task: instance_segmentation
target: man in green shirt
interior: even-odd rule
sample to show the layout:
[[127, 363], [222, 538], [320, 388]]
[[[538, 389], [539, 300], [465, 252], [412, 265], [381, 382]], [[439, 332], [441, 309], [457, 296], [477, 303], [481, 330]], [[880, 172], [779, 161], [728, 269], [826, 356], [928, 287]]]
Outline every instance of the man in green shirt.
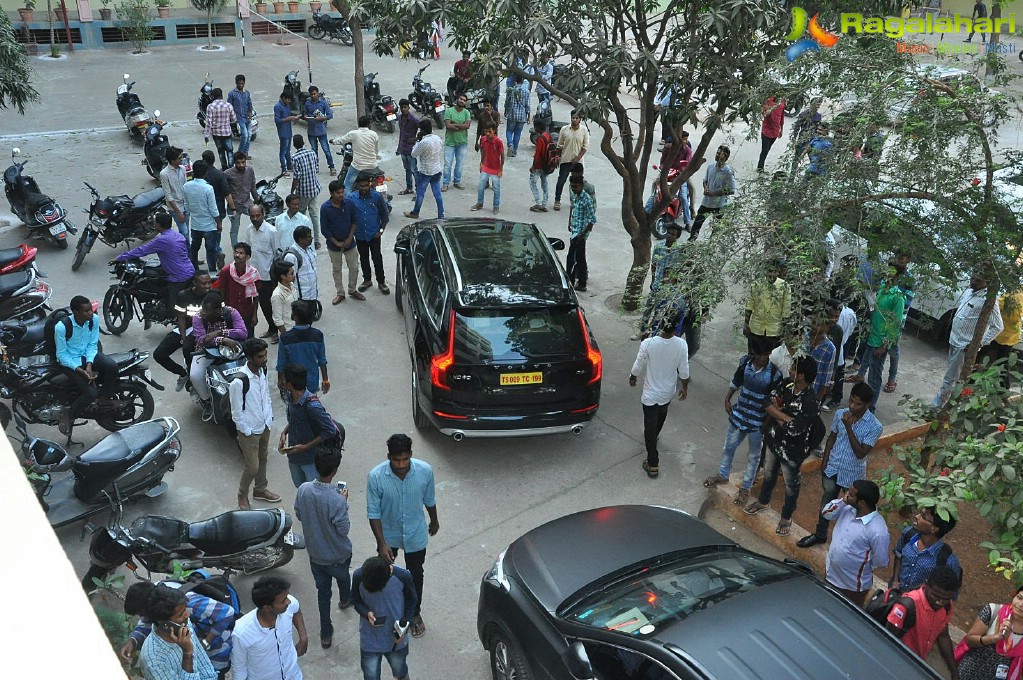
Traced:
[[875, 411], [878, 396], [881, 390], [882, 371], [889, 349], [897, 344], [900, 338], [905, 310], [906, 295], [898, 284], [907, 271], [904, 265], [894, 264], [889, 270], [877, 293], [875, 305], [871, 315], [865, 360], [858, 375], [853, 378], [853, 382], [860, 382], [865, 371], [867, 375], [867, 384], [872, 389], [874, 397], [869, 407], [871, 412]]
[[455, 108], [447, 108], [444, 115], [445, 133], [445, 144], [442, 183], [442, 191], [447, 191], [451, 182], [452, 164], [454, 164], [454, 186], [459, 189], [463, 189], [462, 178], [463, 162], [467, 151], [468, 131], [471, 124], [471, 113], [466, 107], [467, 99], [463, 93], [457, 96]]

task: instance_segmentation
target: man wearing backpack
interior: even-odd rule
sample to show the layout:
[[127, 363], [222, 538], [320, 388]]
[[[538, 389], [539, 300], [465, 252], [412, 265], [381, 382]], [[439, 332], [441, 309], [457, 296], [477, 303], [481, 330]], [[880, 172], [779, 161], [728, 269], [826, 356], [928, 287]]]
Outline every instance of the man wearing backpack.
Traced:
[[228, 388], [232, 419], [237, 430], [237, 439], [244, 463], [238, 494], [238, 507], [243, 510], [251, 509], [247, 493], [254, 480], [253, 498], [273, 503], [280, 502], [281, 496], [269, 490], [266, 472], [269, 442], [273, 421], [273, 412], [267, 373], [267, 342], [254, 337], [246, 341], [242, 347], [248, 362], [236, 372]]
[[299, 299], [304, 300], [318, 300], [318, 277], [316, 263], [316, 252], [313, 246], [313, 235], [311, 227], [301, 226], [294, 231], [294, 244], [286, 250], [280, 260], [294, 265]]
[[[746, 503], [759, 466], [763, 440], [762, 429], [766, 416], [765, 405], [771, 393], [777, 386], [782, 377], [781, 373], [769, 360], [770, 349], [762, 343], [756, 347], [755, 353], [742, 357], [725, 397], [725, 408], [729, 423], [718, 473], [707, 478], [703, 484], [708, 488], [728, 482], [735, 452], [743, 440], [748, 438], [749, 451], [747, 467], [734, 503], [741, 506]], [[734, 407], [731, 401], [736, 392], [740, 394]]]
[[768, 418], [769, 428], [765, 436], [768, 454], [764, 468], [763, 482], [758, 498], [745, 505], [744, 512], [753, 515], [768, 507], [779, 472], [785, 477], [785, 497], [776, 534], [784, 536], [789, 534], [801, 487], [801, 466], [810, 451], [811, 432], [815, 421], [820, 422], [818, 401], [810, 386], [816, 376], [816, 363], [810, 356], [802, 356], [790, 368], [791, 381], [780, 388], [773, 391], [765, 409]]
[[[532, 165], [530, 169], [529, 185], [534, 198], [535, 204], [528, 209], [534, 212], [547, 212], [547, 205], [549, 196], [548, 189], [547, 175], [552, 173], [554, 168], [548, 166], [549, 149], [551, 145], [551, 138], [546, 129], [546, 121], [535, 117], [534, 125], [537, 135]], [[543, 191], [542, 200], [537, 185], [538, 180]]]
[[321, 331], [312, 327], [314, 312], [312, 302], [297, 299], [291, 306], [291, 318], [295, 323], [294, 327], [280, 334], [278, 359], [276, 368], [278, 372], [278, 385], [282, 392], [287, 390], [284, 369], [290, 364], [300, 364], [306, 368], [308, 377], [307, 384], [308, 391], [315, 395], [319, 391], [322, 380], [324, 394], [330, 391], [330, 381], [328, 377], [324, 337]]
[[[867, 457], [883, 432], [883, 426], [868, 408], [873, 398], [871, 387], [859, 382], [851, 390], [848, 408], [840, 409], [835, 412], [830, 431], [824, 447], [822, 463], [822, 486], [821, 509], [845, 492], [855, 480], [866, 478]], [[797, 542], [798, 547], [804, 548], [827, 542], [829, 522], [823, 515], [818, 520], [815, 531]]]
[[[900, 589], [904, 592], [917, 588], [927, 580], [931, 572], [938, 567], [948, 566], [962, 579], [962, 566], [952, 549], [941, 539], [956, 526], [956, 521], [952, 516], [944, 520], [930, 508], [920, 508], [914, 517], [914, 523], [905, 529], [893, 548], [893, 575], [888, 587]], [[958, 591], [958, 584], [954, 590]]]
[[55, 358], [71, 381], [79, 395], [69, 408], [61, 411], [58, 426], [61, 433], [70, 436], [75, 421], [82, 411], [93, 402], [105, 406], [114, 406], [120, 403], [112, 399], [118, 380], [118, 368], [116, 363], [99, 350], [99, 323], [90, 300], [83, 296], [74, 296], [70, 302], [71, 315], [63, 319], [53, 327]]
[[287, 417], [288, 422], [280, 436], [278, 450], [288, 457], [289, 468], [295, 488], [299, 488], [303, 483], [315, 480], [318, 476], [315, 464], [316, 454], [323, 443], [338, 436], [337, 428], [334, 421], [316, 396], [307, 389], [308, 380], [306, 368], [299, 364], [292, 364], [285, 367], [284, 372], [285, 381], [288, 391]]
[[887, 618], [886, 629], [901, 640], [903, 644], [921, 658], [926, 660], [935, 644], [949, 669], [951, 680], [959, 680], [958, 668], [954, 658], [953, 647], [947, 626], [951, 620], [952, 602], [955, 590], [958, 586], [958, 576], [950, 567], [942, 566], [934, 569], [923, 586], [905, 594], [893, 604]]

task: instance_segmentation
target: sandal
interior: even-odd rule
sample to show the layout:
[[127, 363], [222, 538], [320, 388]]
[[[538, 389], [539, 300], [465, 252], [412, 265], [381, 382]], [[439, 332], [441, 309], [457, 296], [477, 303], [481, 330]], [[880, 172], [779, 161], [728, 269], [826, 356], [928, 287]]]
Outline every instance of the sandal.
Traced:
[[706, 478], [703, 482], [703, 486], [706, 488], [711, 488], [721, 484], [727, 483], [728, 480], [716, 474]]
[[748, 502], [750, 491], [749, 489], [741, 488], [741, 486], [733, 502], [736, 505], [741, 506]]
[[412, 628], [412, 633], [413, 637], [418, 638], [422, 637], [425, 634], [426, 630], [425, 624], [421, 616], [415, 616]]
[[792, 520], [790, 519], [781, 519], [776, 529], [776, 534], [783, 536], [788, 536], [791, 530]]
[[648, 462], [645, 459], [642, 463], [642, 468], [646, 473], [649, 478], [654, 479], [658, 477], [659, 473], [659, 467], [655, 466], [650, 466]]
[[853, 375], [846, 378], [844, 382], [851, 383], [855, 384], [864, 382], [864, 377], [858, 374]]
[[897, 381], [888, 381], [882, 390], [886, 393], [895, 393], [897, 386]]
[[404, 189], [406, 190], [399, 191], [398, 194], [401, 195], [410, 195], [415, 193], [415, 191], [410, 189]]

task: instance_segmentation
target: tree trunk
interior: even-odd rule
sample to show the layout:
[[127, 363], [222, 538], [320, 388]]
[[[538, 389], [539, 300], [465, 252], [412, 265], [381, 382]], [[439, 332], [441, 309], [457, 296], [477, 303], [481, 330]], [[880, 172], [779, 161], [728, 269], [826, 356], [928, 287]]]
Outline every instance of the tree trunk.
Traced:
[[212, 34], [212, 17], [213, 9], [212, 5], [207, 7], [207, 25], [208, 41], [207, 48], [211, 50], [213, 49]]
[[354, 59], [354, 86], [356, 105], [356, 116], [361, 116], [365, 108], [365, 100], [363, 82], [365, 72], [364, 65], [364, 55], [365, 51], [360, 21], [353, 16], [348, 0], [331, 0], [331, 6], [338, 10], [348, 22], [353, 37]]
[[978, 354], [982, 346], [982, 342], [988, 326], [988, 322], [993, 311], [998, 298], [998, 292], [997, 287], [989, 287], [985, 301], [980, 313], [972, 338], [966, 349], [963, 365], [960, 373], [959, 380], [964, 383], [974, 371], [974, 367], [977, 361]]

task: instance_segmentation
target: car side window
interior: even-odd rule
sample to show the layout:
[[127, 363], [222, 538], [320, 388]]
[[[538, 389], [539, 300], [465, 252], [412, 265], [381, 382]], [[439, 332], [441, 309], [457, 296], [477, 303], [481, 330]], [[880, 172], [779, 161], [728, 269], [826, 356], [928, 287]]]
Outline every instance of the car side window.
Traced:
[[609, 679], [634, 680], [680, 680], [679, 676], [670, 671], [657, 661], [650, 657], [637, 651], [603, 643], [583, 640], [583, 644], [589, 658], [595, 677], [601, 680]]
[[416, 246], [413, 252], [413, 262], [419, 290], [428, 316], [437, 328], [440, 328], [447, 296], [447, 284], [444, 278], [436, 242], [433, 234], [427, 231], [423, 231], [418, 235]]

